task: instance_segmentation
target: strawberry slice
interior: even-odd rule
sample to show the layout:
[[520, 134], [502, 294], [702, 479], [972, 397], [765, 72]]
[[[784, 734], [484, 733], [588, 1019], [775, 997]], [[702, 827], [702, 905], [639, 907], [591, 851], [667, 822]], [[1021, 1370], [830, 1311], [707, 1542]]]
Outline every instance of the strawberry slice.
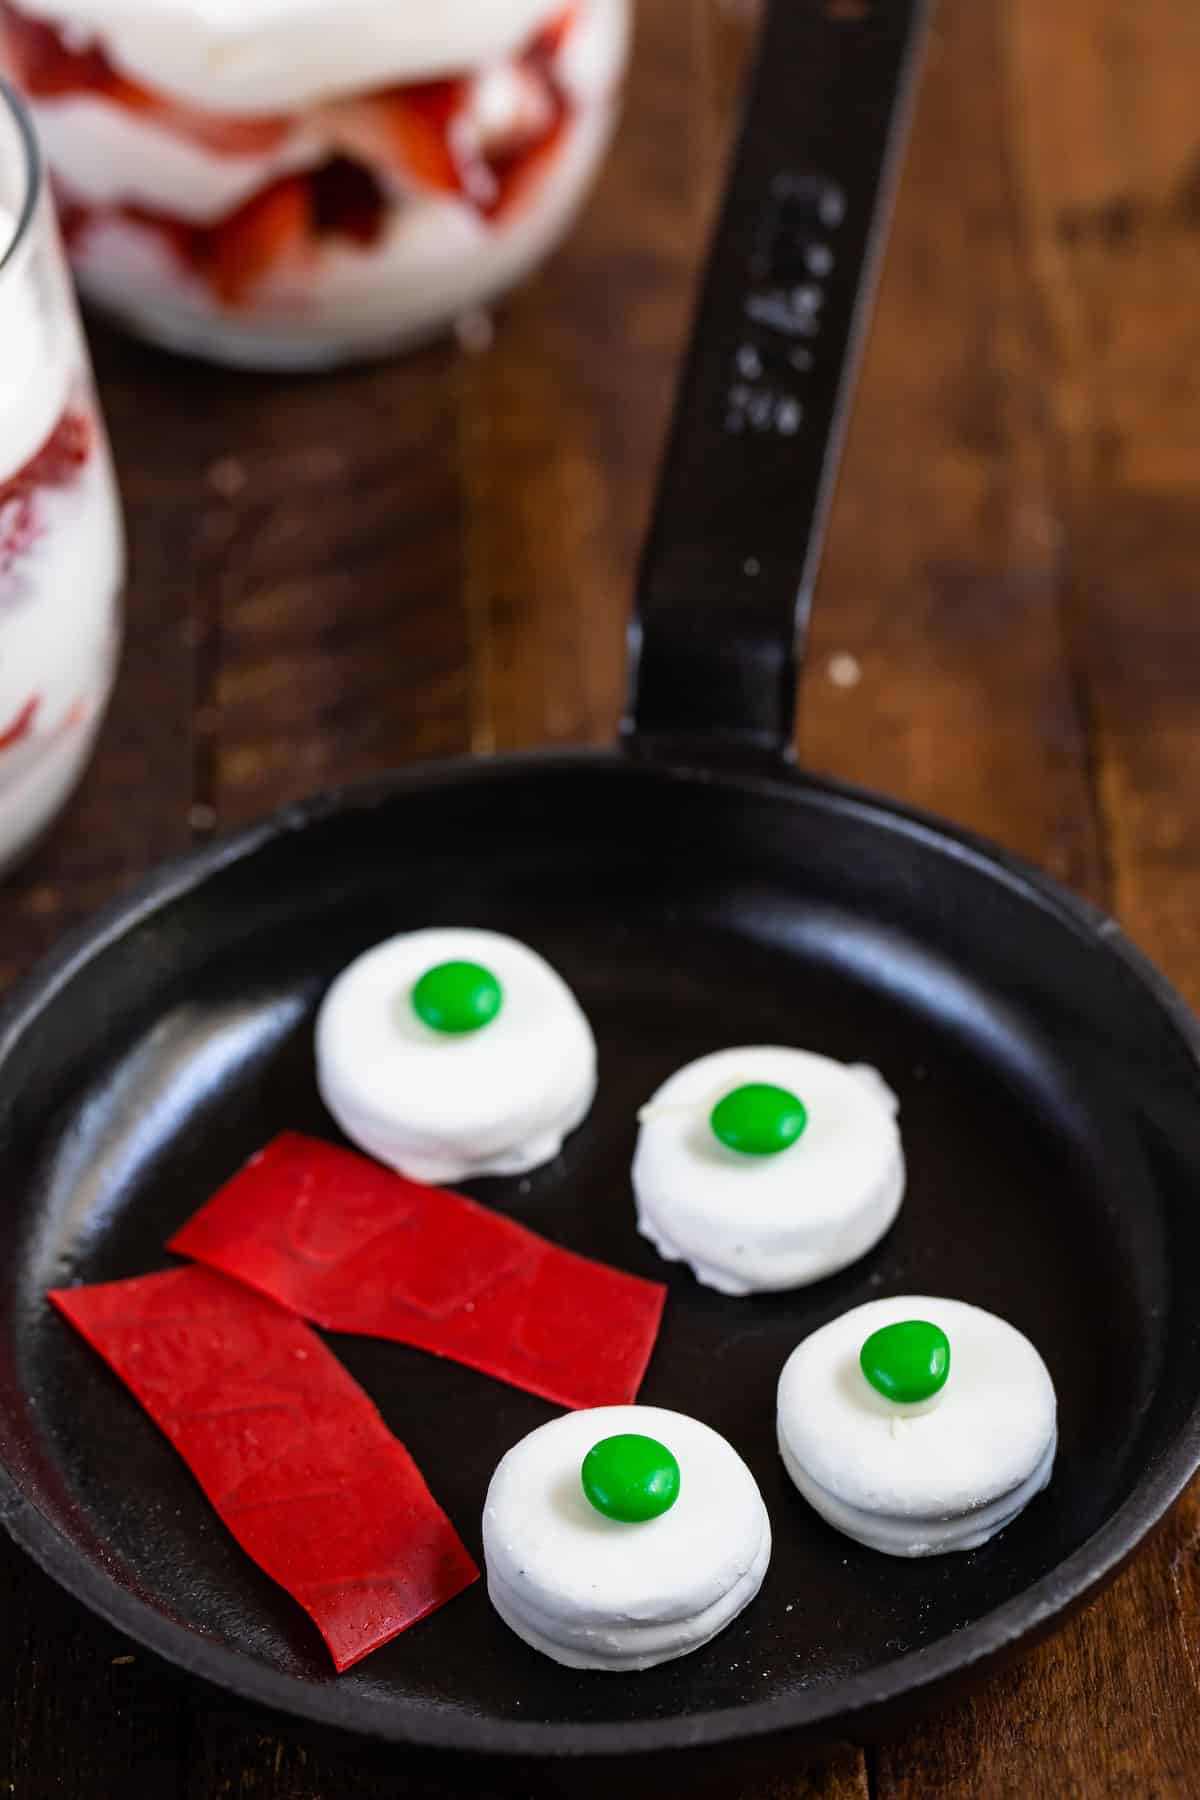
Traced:
[[50, 24], [24, 16], [14, 7], [0, 1], [0, 25], [3, 29], [7, 50], [23, 87], [35, 98], [50, 98], [80, 91], [103, 90], [114, 75], [100, 49], [93, 46], [76, 50], [69, 49]]
[[269, 153], [290, 137], [293, 122], [287, 117], [222, 115], [186, 106], [178, 102], [156, 99], [153, 108], [154, 121], [165, 129], [216, 153], [231, 156]]
[[553, 61], [559, 54], [569, 34], [577, 22], [580, 8], [577, 4], [570, 4], [541, 30], [533, 40], [526, 54], [530, 60], [542, 63]]
[[72, 49], [52, 25], [23, 16], [15, 7], [0, 0], [0, 28], [18, 77], [28, 93], [38, 99], [52, 99], [85, 93], [97, 94], [128, 111], [153, 120], [164, 129], [222, 155], [255, 154], [271, 151], [287, 138], [292, 128], [290, 119], [273, 116], [226, 116], [163, 97], [115, 71], [97, 44]]
[[228, 305], [237, 305], [264, 276], [304, 247], [312, 230], [312, 187], [302, 175], [279, 179], [250, 200], [215, 228], [199, 257], [219, 297]]
[[501, 222], [517, 209], [542, 179], [558, 152], [567, 127], [568, 117], [565, 108], [559, 107], [550, 128], [537, 140], [507, 157], [489, 156], [489, 164], [496, 183], [495, 199], [486, 209], [487, 216], [493, 224]]
[[0, 732], [0, 752], [10, 749], [31, 733], [40, 703], [40, 696], [35, 696], [28, 700], [8, 726]]
[[464, 179], [452, 141], [452, 124], [466, 102], [469, 84], [464, 77], [386, 89], [367, 97], [360, 105], [365, 128], [377, 139], [381, 155], [420, 185], [435, 191], [457, 194], [464, 192]]

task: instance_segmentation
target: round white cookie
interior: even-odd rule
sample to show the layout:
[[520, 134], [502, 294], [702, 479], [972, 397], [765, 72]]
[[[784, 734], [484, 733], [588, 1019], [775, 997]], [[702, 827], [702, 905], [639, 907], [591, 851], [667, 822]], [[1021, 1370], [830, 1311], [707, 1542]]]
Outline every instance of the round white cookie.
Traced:
[[[805, 1286], [864, 1256], [893, 1223], [904, 1193], [905, 1168], [897, 1119], [898, 1101], [877, 1071], [794, 1048], [759, 1046], [721, 1050], [685, 1066], [670, 1078], [644, 1107], [632, 1174], [640, 1230], [666, 1260], [687, 1262], [701, 1282], [731, 1296]], [[715, 1104], [736, 1087], [762, 1082], [797, 1094], [807, 1110], [808, 1124], [798, 1140], [779, 1153], [756, 1156], [729, 1149], [714, 1136], [709, 1119]]]
[[[649, 1406], [619, 1406], [572, 1412], [534, 1431], [512, 1448], [497, 1466], [485, 1502], [483, 1540], [489, 1595], [498, 1613], [517, 1635], [549, 1657], [572, 1668], [635, 1671], [687, 1654], [709, 1641], [741, 1612], [762, 1586], [771, 1551], [770, 1523], [760, 1492], [747, 1466], [724, 1438], [703, 1423], [675, 1412]], [[646, 1522], [622, 1523], [596, 1510], [584, 1493], [580, 1472], [586, 1454], [604, 1438], [627, 1433], [650, 1436], [670, 1449], [680, 1466], [679, 1494], [668, 1511]]]
[[[805, 1339], [784, 1365], [778, 1388], [778, 1442], [785, 1469], [802, 1495], [836, 1529], [875, 1550], [909, 1558], [977, 1548], [1007, 1526], [1050, 1480], [1057, 1444], [1055, 1391], [1042, 1357], [1024, 1335], [1000, 1317], [962, 1302], [917, 1295], [875, 1300], [840, 1316]], [[859, 1353], [866, 1339], [883, 1326], [918, 1319], [940, 1327], [950, 1344], [949, 1375], [939, 1393], [917, 1405], [896, 1404], [875, 1389], [862, 1372]]]
[[[596, 1087], [596, 1049], [589, 1023], [567, 984], [538, 953], [511, 937], [474, 928], [434, 928], [398, 935], [362, 954], [336, 979], [321, 1005], [316, 1024], [317, 1079], [324, 1103], [349, 1138], [380, 1161], [417, 1180], [443, 1185], [482, 1175], [523, 1173], [552, 1159], [592, 1105]], [[479, 1030], [458, 1034], [435, 1031], [418, 1016], [412, 1001], [413, 986], [433, 967], [458, 960], [480, 964], [496, 977], [503, 994], [497, 1015]]]

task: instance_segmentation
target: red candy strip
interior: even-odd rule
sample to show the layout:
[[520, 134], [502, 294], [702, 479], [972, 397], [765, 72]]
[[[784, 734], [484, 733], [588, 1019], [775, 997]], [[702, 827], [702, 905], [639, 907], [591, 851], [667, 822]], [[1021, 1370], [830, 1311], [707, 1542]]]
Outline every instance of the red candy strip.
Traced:
[[184, 1459], [222, 1520], [251, 1559], [295, 1598], [315, 1622], [341, 1672], [471, 1585], [480, 1573], [404, 1447], [390, 1432], [372, 1403], [321, 1341], [303, 1322], [242, 1286], [201, 1268], [187, 1268], [110, 1284], [53, 1291], [48, 1297], [128, 1387]]
[[295, 1134], [282, 1134], [257, 1155], [173, 1237], [168, 1247], [245, 1282], [327, 1330], [388, 1338], [450, 1358], [563, 1406], [579, 1408], [633, 1401], [654, 1346], [666, 1288], [574, 1254], [460, 1195], [410, 1181], [353, 1152]]

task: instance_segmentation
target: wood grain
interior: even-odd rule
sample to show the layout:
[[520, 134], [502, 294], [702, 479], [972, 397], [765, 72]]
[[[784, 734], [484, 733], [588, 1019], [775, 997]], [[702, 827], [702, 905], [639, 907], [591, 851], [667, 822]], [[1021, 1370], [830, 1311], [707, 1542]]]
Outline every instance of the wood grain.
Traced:
[[619, 715], [624, 679], [624, 636], [632, 579], [692, 297], [695, 269], [718, 172], [716, 146], [697, 96], [704, 88], [703, 14], [698, 9], [649, 4], [640, 8], [632, 79], [621, 136], [594, 203], [564, 252], [502, 313], [493, 349], [462, 364], [464, 458], [470, 503], [468, 579], [479, 630], [474, 742], [482, 750], [546, 743], [612, 740]]
[[1064, 624], [1064, 528], [1053, 425], [1045, 397], [1049, 377], [1045, 336], [1026, 270], [1020, 197], [1009, 151], [999, 49], [1002, 3], [945, 8], [930, 56], [889, 258], [863, 374], [816, 603], [808, 675], [802, 694], [801, 760], [892, 792], [973, 826], [1050, 867], [1055, 874], [1099, 898], [1105, 882], [1083, 711]]
[[[1194, 97], [1200, 66], [1200, 20], [1165, 0], [1130, 9], [1115, 0], [1063, 5], [1048, 31], [1044, 10], [1022, 1], [997, 13], [994, 66], [1002, 83], [1000, 118], [1025, 236], [1024, 277], [1044, 347], [1045, 395], [1056, 477], [1063, 649], [1084, 731], [1109, 902], [1129, 931], [1194, 1001], [1200, 998], [1200, 738], [1197, 708], [1200, 443], [1193, 392], [1200, 323], [1185, 298], [1200, 278], [1196, 175], [1200, 152]], [[1194, 1487], [1153, 1542], [1100, 1602], [1011, 1674], [878, 1757], [880, 1795], [1186, 1795], [1194, 1792], [1200, 1757], [1200, 1492]]]
[[[1200, 1003], [1200, 408], [1200, 122], [1200, 14], [1185, 0], [944, 0], [834, 516], [810, 648], [799, 743], [805, 761], [951, 815], [1032, 856], [1116, 912], [1191, 998]], [[69, 925], [161, 856], [311, 789], [418, 756], [610, 737], [621, 707], [627, 598], [754, 0], [643, 0], [628, 116], [592, 206], [567, 247], [499, 316], [493, 348], [470, 356], [446, 346], [389, 367], [304, 384], [216, 377], [97, 333], [97, 364], [128, 501], [133, 557], [128, 641], [119, 690], [92, 772], [59, 828], [0, 897], [0, 985], [9, 981]], [[730, 1800], [939, 1800], [962, 1796], [1189, 1796], [1200, 1764], [1200, 1496], [1192, 1494], [1102, 1600], [1019, 1665], [908, 1734], [865, 1749], [846, 1745]], [[266, 1800], [431, 1799], [437, 1789], [347, 1761], [185, 1682], [93, 1620], [5, 1545], [0, 1555], [0, 1796]], [[478, 1800], [516, 1800], [503, 1784]]]

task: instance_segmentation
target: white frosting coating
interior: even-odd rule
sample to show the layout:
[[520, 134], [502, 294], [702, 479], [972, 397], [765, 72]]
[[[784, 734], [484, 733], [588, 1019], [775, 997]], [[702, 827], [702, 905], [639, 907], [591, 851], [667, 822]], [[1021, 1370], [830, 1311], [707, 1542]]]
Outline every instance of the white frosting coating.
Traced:
[[[526, 1641], [559, 1663], [579, 1669], [640, 1670], [698, 1649], [732, 1621], [759, 1591], [770, 1558], [770, 1521], [754, 1478], [732, 1446], [710, 1427], [683, 1414], [649, 1406], [622, 1406], [575, 1412], [551, 1421], [522, 1440], [501, 1460], [488, 1490], [483, 1519], [483, 1543], [490, 1599], [506, 1623]], [[680, 1466], [680, 1493], [674, 1505], [657, 1519], [633, 1525], [613, 1520], [594, 1510], [582, 1490], [580, 1469], [585, 1455], [601, 1438], [635, 1432], [655, 1438], [672, 1451]]]
[[[1058, 1440], [1054, 1386], [1040, 1354], [1023, 1334], [993, 1314], [959, 1301], [920, 1296], [903, 1296], [870, 1302], [839, 1317], [804, 1340], [787, 1360], [779, 1381], [777, 1427], [782, 1460], [801, 1494], [837, 1529], [878, 1551], [912, 1557], [976, 1548], [1006, 1526], [1049, 1481]], [[883, 1326], [915, 1318], [939, 1325], [950, 1341], [950, 1374], [940, 1393], [919, 1406], [898, 1406], [878, 1393], [862, 1374], [858, 1357], [865, 1338]]]
[[[26, 240], [0, 272], [0, 484], [21, 469], [46, 442], [64, 408], [71, 376], [71, 363], [62, 346], [55, 344], [49, 314], [40, 299], [29, 269], [30, 241]], [[12, 244], [16, 226], [13, 214], [0, 206], [0, 262]]]
[[380, 354], [421, 342], [454, 318], [488, 302], [520, 281], [563, 235], [582, 201], [616, 122], [615, 98], [581, 107], [545, 176], [525, 202], [498, 226], [481, 218], [472, 206], [452, 195], [407, 199], [396, 208], [379, 243], [370, 249], [330, 243], [298, 270], [277, 273], [255, 290], [254, 304], [237, 313], [223, 309], [203, 284], [182, 270], [159, 233], [114, 216], [91, 225], [73, 247], [76, 274], [87, 297], [126, 320], [142, 334], [171, 348], [249, 367], [322, 368], [353, 357]]
[[[444, 1185], [482, 1174], [520, 1174], [553, 1158], [590, 1108], [596, 1089], [596, 1050], [589, 1023], [566, 983], [538, 953], [515, 939], [488, 931], [464, 928], [432, 928], [395, 936], [358, 957], [335, 981], [321, 1006], [316, 1025], [317, 1082], [327, 1107], [350, 1138], [381, 1161], [418, 1180]], [[412, 987], [430, 967], [452, 960], [475, 961], [490, 970], [502, 986], [503, 1002], [498, 1015], [482, 1029], [464, 1035], [441, 1034], [421, 1022], [411, 1003]]]
[[144, 85], [217, 112], [253, 115], [284, 113], [302, 109], [324, 97], [460, 73], [514, 53], [562, 10], [562, 0], [19, 0], [24, 12], [70, 28], [74, 38], [99, 40], [114, 67]]
[[[640, 1230], [667, 1260], [687, 1261], [701, 1282], [731, 1296], [805, 1286], [862, 1257], [893, 1223], [904, 1193], [905, 1171], [894, 1096], [877, 1071], [792, 1048], [760, 1046], [723, 1050], [697, 1060], [675, 1073], [644, 1107], [632, 1174]], [[808, 1110], [808, 1126], [794, 1145], [774, 1155], [750, 1156], [726, 1149], [711, 1132], [710, 1114], [717, 1101], [739, 1085], [762, 1082], [797, 1093]]]

